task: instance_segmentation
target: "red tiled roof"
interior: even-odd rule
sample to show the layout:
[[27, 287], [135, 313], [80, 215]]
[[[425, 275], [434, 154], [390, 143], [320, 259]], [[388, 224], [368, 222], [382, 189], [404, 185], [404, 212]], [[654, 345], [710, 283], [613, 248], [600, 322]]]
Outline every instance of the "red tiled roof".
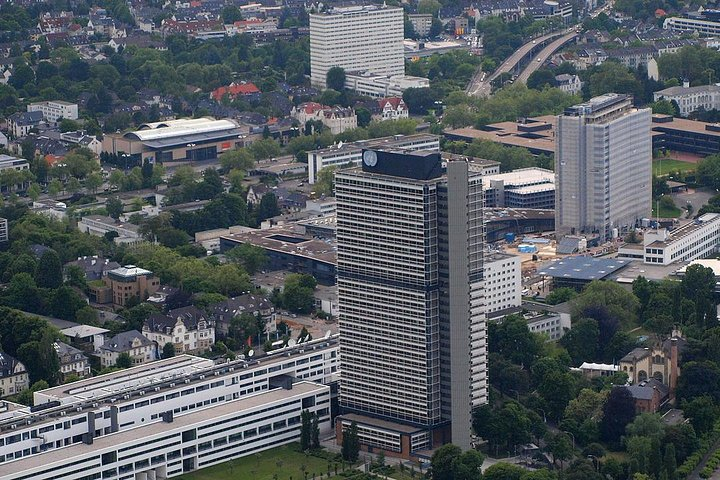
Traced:
[[220, 101], [224, 95], [228, 95], [233, 98], [239, 95], [249, 95], [259, 93], [261, 92], [254, 83], [248, 82], [249, 83], [232, 84], [226, 87], [220, 87], [216, 89], [211, 93], [211, 97], [217, 101]]
[[378, 100], [379, 105], [382, 110], [388, 103], [389, 103], [393, 109], [393, 110], [397, 110], [399, 106], [403, 101], [402, 98], [398, 97], [387, 97], [389, 98], [385, 98]]

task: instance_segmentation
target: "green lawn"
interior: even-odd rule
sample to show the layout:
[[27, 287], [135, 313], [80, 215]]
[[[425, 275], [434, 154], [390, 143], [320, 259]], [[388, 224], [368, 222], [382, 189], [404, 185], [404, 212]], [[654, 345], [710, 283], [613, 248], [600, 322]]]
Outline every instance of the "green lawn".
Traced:
[[[297, 444], [278, 447], [212, 467], [206, 468], [178, 477], [183, 480], [273, 480], [276, 473], [278, 480], [304, 480], [303, 465], [308, 473], [308, 479], [312, 478], [314, 472], [319, 480], [321, 473], [326, 478], [328, 466], [328, 460], [308, 455], [297, 451]], [[334, 464], [331, 464], [330, 468], [334, 470]], [[340, 464], [337, 472], [341, 470]]]
[[658, 158], [653, 160], [652, 169], [653, 167], [653, 174], [657, 176], [665, 176], [671, 173], [679, 171], [686, 172], [695, 172], [697, 165], [693, 163], [667, 158]]
[[[677, 207], [669, 208], [660, 205], [659, 218], [675, 218], [679, 217], [683, 214], [683, 210]], [[658, 216], [656, 208], [656, 203], [655, 201], [652, 210], [652, 218], [656, 218]]]

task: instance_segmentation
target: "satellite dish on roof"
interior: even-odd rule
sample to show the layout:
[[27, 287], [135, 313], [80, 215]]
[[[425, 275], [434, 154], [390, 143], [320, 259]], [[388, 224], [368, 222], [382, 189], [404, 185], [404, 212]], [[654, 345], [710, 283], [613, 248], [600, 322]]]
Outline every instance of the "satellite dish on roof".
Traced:
[[255, 353], [253, 349], [252, 349], [248, 352], [248, 356], [249, 358], [254, 356], [254, 352]]
[[287, 344], [289, 348], [290, 347], [294, 347], [297, 343], [298, 342], [294, 339], [289, 339]]
[[326, 334], [325, 334], [324, 338], [327, 339], [331, 336], [331, 330], [327, 330]]

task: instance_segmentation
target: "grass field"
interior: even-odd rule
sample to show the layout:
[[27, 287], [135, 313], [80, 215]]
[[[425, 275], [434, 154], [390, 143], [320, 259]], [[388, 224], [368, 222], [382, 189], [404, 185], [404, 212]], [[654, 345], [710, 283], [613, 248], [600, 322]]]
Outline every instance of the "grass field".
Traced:
[[[273, 480], [277, 477], [277, 480], [304, 480], [305, 476], [302, 467], [308, 472], [308, 478], [312, 478], [314, 472], [317, 478], [326, 478], [328, 467], [328, 460], [304, 454], [298, 451], [296, 445], [287, 445], [238, 459], [216, 466], [206, 468], [178, 477], [183, 480]], [[331, 464], [331, 468], [334, 474], [334, 464]]]
[[681, 216], [684, 211], [678, 207], [668, 208], [661, 205], [660, 208], [659, 215], [656, 209], [656, 205], [653, 205], [652, 212], [652, 217], [654, 218], [659, 216], [660, 218], [677, 218]]
[[697, 165], [693, 163], [667, 158], [658, 159], [653, 159], [652, 169], [653, 167], [653, 174], [657, 176], [665, 176], [673, 172], [681, 171], [684, 172], [695, 172]]

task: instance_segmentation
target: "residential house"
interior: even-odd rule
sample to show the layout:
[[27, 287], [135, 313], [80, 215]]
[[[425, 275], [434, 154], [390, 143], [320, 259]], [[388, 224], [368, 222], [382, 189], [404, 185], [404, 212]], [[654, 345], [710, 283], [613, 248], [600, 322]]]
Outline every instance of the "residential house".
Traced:
[[357, 128], [357, 117], [353, 109], [336, 106], [331, 107], [322, 105], [314, 102], [307, 102], [293, 108], [290, 115], [302, 125], [310, 121], [319, 121], [329, 129], [331, 133], [335, 135], [343, 132], [347, 130]]
[[102, 367], [108, 367], [115, 366], [120, 355], [125, 353], [130, 356], [133, 365], [138, 365], [158, 359], [156, 344], [147, 338], [137, 330], [131, 330], [119, 334], [109, 339], [100, 349], [101, 354], [100, 357]]
[[163, 285], [158, 288], [155, 293], [148, 298], [146, 301], [158, 305], [165, 305], [169, 297], [177, 293], [181, 290], [179, 288], [173, 287], [167, 285]]
[[8, 131], [14, 139], [18, 139], [27, 136], [31, 130], [40, 126], [43, 121], [43, 113], [38, 111], [34, 111], [32, 112], [18, 112], [11, 115], [7, 118]]
[[92, 281], [101, 280], [106, 276], [109, 271], [120, 268], [120, 264], [103, 257], [95, 255], [96, 256], [87, 256], [79, 257], [74, 261], [68, 262], [64, 267], [66, 272], [68, 267], [73, 266], [79, 267], [84, 273], [87, 281]]
[[20, 362], [8, 354], [0, 352], [0, 398], [16, 394], [29, 387], [29, 377], [25, 366]]
[[257, 317], [259, 315], [266, 323], [266, 333], [270, 333], [276, 331], [276, 318], [273, 304], [267, 298], [254, 294], [246, 294], [240, 296], [234, 297], [218, 303], [210, 305], [208, 309], [209, 316], [215, 323], [218, 333], [223, 336], [228, 335], [231, 320], [236, 317], [246, 313]]
[[570, 74], [561, 74], [556, 76], [555, 75], [556, 86], [561, 90], [567, 93], [572, 94], [578, 94], [582, 91], [583, 83], [578, 75]]
[[[106, 335], [110, 330], [103, 328], [90, 325], [84, 325], [80, 324], [60, 330], [61, 332], [72, 345], [87, 353], [99, 353], [100, 349], [106, 342]], [[102, 318], [111, 312], [98, 312], [100, 314], [100, 321], [109, 320], [109, 318]]]
[[98, 215], [89, 215], [84, 217], [78, 222], [77, 227], [81, 232], [90, 234], [96, 236], [105, 236], [107, 233], [114, 232], [118, 233], [113, 239], [114, 243], [127, 244], [134, 244], [142, 242], [143, 239], [139, 232], [137, 225], [127, 223], [123, 224], [116, 221], [110, 217]]
[[380, 112], [378, 120], [384, 121], [387, 120], [395, 120], [403, 118], [408, 118], [409, 112], [405, 103], [401, 97], [389, 97], [387, 98], [379, 99], [378, 101]]
[[606, 51], [609, 58], [616, 59], [625, 66], [635, 70], [639, 67], [646, 67], [655, 54], [655, 48], [648, 46], [643, 46], [641, 47], [629, 47]]
[[204, 312], [193, 306], [188, 306], [169, 311], [167, 315], [156, 313], [150, 315], [143, 325], [143, 334], [150, 340], [157, 343], [158, 351], [162, 351], [163, 347], [168, 343], [173, 343], [176, 353], [200, 353], [209, 350], [215, 342], [215, 329], [214, 322], [206, 318]]
[[641, 382], [636, 385], [631, 385], [627, 387], [634, 401], [637, 414], [646, 413], [656, 413], [670, 398], [670, 392], [668, 386], [653, 378]]
[[210, 93], [210, 97], [219, 103], [226, 94], [231, 101], [239, 97], [251, 102], [259, 100], [261, 92], [255, 84], [251, 82], [244, 82], [236, 83], [234, 82], [229, 85], [220, 87], [214, 90]]
[[91, 283], [89, 286], [91, 301], [101, 304], [112, 303], [113, 307], [117, 308], [122, 307], [132, 298], [138, 298], [143, 301], [156, 292], [159, 287], [160, 280], [150, 271], [131, 265], [127, 265], [110, 271], [102, 278], [102, 283]]
[[258, 205], [265, 194], [270, 191], [269, 187], [263, 184], [256, 184], [248, 187], [248, 191], [246, 197], [246, 202], [249, 204]]
[[62, 382], [66, 381], [70, 375], [76, 375], [81, 378], [89, 376], [91, 372], [90, 364], [87, 356], [82, 351], [63, 342], [54, 342], [53, 345], [58, 357], [60, 365], [60, 371]]

